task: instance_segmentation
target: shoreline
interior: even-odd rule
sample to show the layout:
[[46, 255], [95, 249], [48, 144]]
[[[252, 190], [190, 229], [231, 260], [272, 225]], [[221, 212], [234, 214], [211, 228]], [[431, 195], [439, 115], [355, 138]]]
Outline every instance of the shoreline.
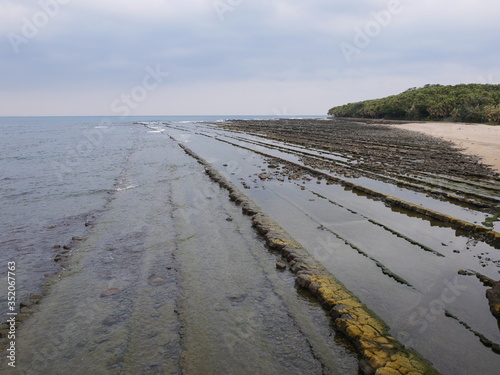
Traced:
[[500, 172], [500, 126], [480, 124], [444, 122], [418, 122], [394, 123], [383, 121], [382, 124], [402, 129], [419, 132], [435, 137], [440, 138], [453, 143], [459, 148], [462, 153], [475, 155], [481, 158], [481, 162], [489, 166], [497, 172]]

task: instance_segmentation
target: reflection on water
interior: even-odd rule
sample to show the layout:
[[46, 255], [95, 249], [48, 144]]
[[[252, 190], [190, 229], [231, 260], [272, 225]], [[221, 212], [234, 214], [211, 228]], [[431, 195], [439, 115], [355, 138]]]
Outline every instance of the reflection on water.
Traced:
[[[59, 282], [54, 285], [19, 330], [17, 368], [23, 374], [91, 373], [172, 374], [230, 373], [235, 374], [261, 373], [270, 374], [355, 374], [359, 371], [356, 355], [342, 340], [336, 340], [328, 318], [318, 304], [299, 296], [290, 273], [276, 270], [276, 256], [268, 251], [238, 207], [229, 201], [226, 192], [210, 181], [199, 164], [180, 149], [177, 144], [161, 133], [150, 133], [140, 132], [120, 174], [119, 183], [111, 192], [104, 208], [87, 229], [85, 236], [66, 263]], [[3, 363], [2, 371], [9, 371]]]
[[[500, 364], [500, 357], [477, 335], [482, 335], [494, 344], [500, 344], [500, 333], [495, 319], [490, 312], [485, 295], [486, 288], [476, 277], [458, 275], [460, 269], [471, 269], [497, 280], [500, 261], [498, 250], [484, 242], [450, 226], [407, 211], [387, 207], [384, 203], [335, 184], [327, 184], [325, 180], [307, 178], [296, 181], [281, 173], [285, 168], [261, 155], [251, 152], [252, 142], [231, 139], [232, 135], [218, 129], [210, 139], [211, 129], [199, 124], [194, 127], [196, 132], [187, 127], [180, 129], [170, 126], [167, 132], [182, 143], [189, 138], [187, 146], [223, 172], [249, 196], [317, 258], [348, 288], [389, 324], [392, 334], [405, 344], [416, 349], [433, 362], [445, 374], [494, 373]], [[486, 215], [428, 197], [378, 181], [370, 180], [378, 190], [387, 190], [408, 200], [416, 201], [464, 220], [482, 220]], [[271, 148], [265, 148], [261, 142], [257, 151], [298, 163], [300, 157]], [[357, 181], [362, 184], [369, 179]]]

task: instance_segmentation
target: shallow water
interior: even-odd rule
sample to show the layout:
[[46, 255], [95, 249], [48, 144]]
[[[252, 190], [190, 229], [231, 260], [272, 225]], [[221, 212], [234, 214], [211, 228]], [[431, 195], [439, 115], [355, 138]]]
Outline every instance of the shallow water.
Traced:
[[[485, 288], [476, 277], [458, 275], [459, 269], [469, 269], [499, 280], [500, 256], [497, 249], [464, 233], [434, 220], [430, 220], [403, 210], [390, 209], [383, 203], [338, 185], [328, 185], [323, 181], [262, 180], [257, 176], [263, 172], [272, 172], [276, 168], [268, 168], [266, 159], [260, 152], [296, 162], [300, 157], [259, 145], [258, 154], [251, 151], [251, 143], [232, 139], [231, 143], [218, 141], [231, 139], [232, 135], [218, 129], [211, 134], [210, 128], [199, 124], [190, 128], [169, 126], [167, 132], [223, 172], [250, 197], [291, 234], [336, 277], [391, 326], [391, 333], [409, 347], [414, 348], [432, 362], [443, 374], [496, 374], [500, 363], [500, 356], [482, 343], [477, 335], [482, 335], [496, 344], [500, 344], [500, 333], [495, 319], [490, 312], [485, 295]], [[421, 203], [464, 220], [472, 220], [483, 214], [425, 196]], [[396, 191], [407, 200], [420, 194], [386, 184], [389, 190]]]
[[[225, 373], [238, 374], [258, 373], [269, 374], [356, 374], [358, 369], [357, 355], [329, 325], [329, 318], [317, 303], [296, 288], [292, 274], [276, 270], [277, 255], [270, 252], [251, 227], [251, 220], [241, 214], [241, 210], [228, 200], [227, 192], [216, 185], [205, 175], [203, 167], [190, 157], [162, 132], [129, 123], [118, 129], [130, 143], [117, 158], [121, 161], [114, 176], [106, 180], [108, 188], [95, 205], [96, 215], [88, 227], [80, 220], [82, 240], [71, 250], [73, 255], [66, 260], [58, 281], [52, 284], [39, 305], [22, 311], [32, 315], [20, 326], [16, 340], [18, 373], [29, 374], [88, 373], [187, 374]], [[38, 264], [49, 264], [53, 259], [42, 259], [28, 252], [15, 255], [23, 279], [18, 282], [36, 290], [38, 279], [22, 265], [38, 258]], [[12, 373], [2, 357], [1, 373]], [[68, 237], [74, 234], [71, 227], [66, 227]]]
[[[120, 175], [127, 157], [133, 147], [133, 140], [138, 129], [129, 125], [114, 125], [101, 119], [75, 118], [70, 120], [63, 118], [2, 118], [0, 122], [0, 156], [1, 183], [0, 194], [2, 213], [0, 220], [0, 262], [18, 261], [18, 282], [24, 287], [19, 289], [18, 299], [23, 300], [32, 292], [40, 292], [40, 285], [60, 268], [53, 260], [60, 251], [52, 247], [69, 245], [73, 236], [82, 236], [86, 230], [85, 223], [92, 221], [94, 216], [105, 206], [111, 192], [116, 188], [115, 183]], [[3, 316], [6, 306], [3, 300], [6, 293], [2, 293], [0, 299], [0, 312]]]
[[[453, 217], [457, 217], [480, 226], [493, 215], [472, 209], [469, 205], [455, 202], [441, 201], [430, 197], [425, 193], [398, 187], [395, 183], [390, 183], [366, 177], [349, 177], [341, 176], [344, 180], [353, 182], [374, 190], [399, 198], [411, 203], [433, 209]], [[351, 159], [322, 151], [307, 150], [303, 147], [292, 146], [282, 142], [262, 140], [260, 137], [238, 133], [237, 137], [230, 133], [208, 127], [203, 124], [196, 124], [194, 129], [188, 130], [196, 133], [214, 137], [232, 144], [256, 150], [267, 155], [277, 157], [301, 165], [309, 166], [301, 159], [305, 156], [314, 155], [330, 161], [340, 162], [344, 164]], [[462, 190], [466, 192], [472, 191], [476, 194], [484, 195], [484, 191], [476, 181], [469, 181], [474, 187], [469, 186]], [[487, 229], [500, 230], [500, 221], [492, 221]], [[461, 188], [464, 186], [448, 182], [449, 188]], [[496, 192], [500, 192], [500, 184], [492, 185]], [[331, 174], [328, 170], [316, 169], [327, 174]], [[440, 179], [447, 181], [447, 177]], [[490, 192], [487, 196], [494, 195]]]
[[[22, 311], [32, 315], [21, 324], [17, 339], [19, 372], [28, 374], [87, 373], [202, 374], [210, 373], [317, 374], [358, 374], [358, 360], [350, 345], [330, 327], [330, 318], [310, 296], [297, 288], [291, 273], [276, 270], [277, 254], [270, 253], [239, 208], [229, 201], [227, 193], [205, 176], [203, 167], [177, 147], [181, 142], [219, 169], [294, 237], [340, 281], [390, 326], [392, 335], [430, 360], [443, 374], [497, 374], [500, 356], [480, 342], [478, 333], [500, 345], [500, 333], [484, 296], [486, 289], [475, 276], [458, 276], [458, 269], [471, 269], [497, 280], [499, 276], [499, 250], [447, 225], [398, 209], [341, 186], [314, 180], [261, 180], [257, 175], [270, 169], [266, 157], [216, 138], [298, 162], [300, 147], [287, 146], [288, 152], [276, 149], [278, 142], [251, 143], [257, 138], [223, 131], [210, 125], [181, 118], [160, 119], [45, 118], [41, 119], [0, 119], [1, 140], [10, 135], [15, 142], [1, 143], [0, 161], [2, 210], [0, 242], [2, 263], [15, 259], [18, 266], [19, 301], [40, 290], [48, 292], [39, 305]], [[450, 203], [426, 199], [427, 204], [470, 220], [474, 214]], [[386, 184], [388, 190], [397, 190], [406, 197], [416, 196], [412, 192]], [[0, 314], [5, 315], [7, 305], [0, 295]], [[54, 259], [66, 250], [64, 259], [55, 263]], [[2, 357], [2, 373], [9, 371]]]

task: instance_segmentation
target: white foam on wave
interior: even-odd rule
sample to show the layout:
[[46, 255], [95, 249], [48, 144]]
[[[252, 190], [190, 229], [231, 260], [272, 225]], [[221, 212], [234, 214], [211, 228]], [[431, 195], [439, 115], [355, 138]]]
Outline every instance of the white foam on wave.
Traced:
[[116, 188], [115, 191], [120, 192], [118, 191], [123, 191], [131, 189], [138, 187], [138, 185], [130, 185], [120, 188]]

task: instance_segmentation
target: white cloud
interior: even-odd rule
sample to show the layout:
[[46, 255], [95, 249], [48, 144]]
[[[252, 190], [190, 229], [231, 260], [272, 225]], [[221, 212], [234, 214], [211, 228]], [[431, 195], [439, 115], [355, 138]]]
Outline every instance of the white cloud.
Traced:
[[[171, 72], [170, 85], [165, 94], [178, 110], [217, 113], [240, 111], [268, 113], [274, 108], [287, 107], [291, 113], [297, 107], [304, 113], [326, 112], [328, 108], [345, 100], [361, 99], [403, 91], [407, 88], [427, 83], [457, 83], [480, 77], [499, 77], [497, 65], [500, 53], [496, 47], [500, 30], [496, 17], [500, 12], [500, 4], [493, 0], [429, 1], [400, 0], [402, 11], [392, 15], [390, 22], [355, 55], [349, 64], [338, 45], [343, 42], [352, 44], [358, 30], [374, 20], [373, 13], [387, 10], [388, 0], [347, 2], [338, 0], [246, 0], [238, 1], [221, 0], [232, 7], [221, 19], [215, 10], [213, 0], [66, 0], [59, 13], [28, 43], [21, 45], [17, 54], [10, 48], [7, 38], [3, 39], [0, 63], [0, 94], [4, 100], [3, 111], [18, 109], [17, 113], [22, 114], [18, 103], [36, 102], [34, 93], [52, 92], [36, 104], [24, 106], [44, 112], [43, 101], [53, 115], [58, 102], [49, 97], [72, 100], [72, 104], [63, 106], [65, 113], [70, 110], [82, 114], [106, 111], [100, 107], [116, 93], [136, 83], [146, 66], [158, 64]], [[5, 36], [10, 31], [20, 31], [24, 16], [29, 18], [41, 9], [38, 1], [6, 0], [1, 3], [0, 32]], [[152, 94], [142, 108], [157, 113], [163, 110], [162, 101]], [[8, 95], [13, 92], [24, 93], [29, 100], [23, 101], [22, 96]], [[342, 86], [342, 96], [335, 90]]]

